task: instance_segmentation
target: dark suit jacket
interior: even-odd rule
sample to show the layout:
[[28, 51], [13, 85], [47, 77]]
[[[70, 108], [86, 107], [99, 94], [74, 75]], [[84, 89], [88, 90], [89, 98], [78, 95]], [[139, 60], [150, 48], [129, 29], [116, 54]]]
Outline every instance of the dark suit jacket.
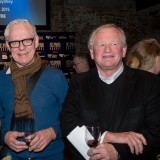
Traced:
[[[115, 132], [120, 132], [133, 131], [141, 133], [145, 136], [148, 145], [144, 147], [144, 151], [142, 155], [137, 156], [132, 154], [131, 153], [127, 144], [113, 144], [120, 156], [122, 160], [126, 160], [147, 159], [150, 155], [150, 160], [155, 158], [156, 153], [160, 147], [160, 81], [159, 77], [148, 72], [143, 71], [129, 68], [130, 67], [125, 66], [122, 74], [123, 78], [123, 84], [120, 88], [119, 100], [116, 109], [115, 107], [111, 114], [112, 120], [112, 128], [108, 131]], [[103, 108], [104, 98], [100, 85], [100, 81], [96, 67], [87, 73], [77, 74], [71, 78], [69, 90], [63, 105], [63, 109], [61, 115], [61, 125], [64, 136], [67, 136], [76, 126], [80, 126], [85, 125], [92, 123], [98, 123], [101, 127], [102, 131], [109, 130], [105, 126], [105, 122], [106, 118], [104, 114]], [[76, 153], [77, 159], [84, 159]]]

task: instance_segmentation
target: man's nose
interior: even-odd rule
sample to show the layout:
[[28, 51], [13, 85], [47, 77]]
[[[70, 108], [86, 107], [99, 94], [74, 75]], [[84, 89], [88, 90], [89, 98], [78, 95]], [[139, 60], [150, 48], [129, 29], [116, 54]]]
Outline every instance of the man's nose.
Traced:
[[21, 49], [24, 49], [25, 47], [25, 46], [22, 42], [22, 40], [19, 45], [20, 50]]

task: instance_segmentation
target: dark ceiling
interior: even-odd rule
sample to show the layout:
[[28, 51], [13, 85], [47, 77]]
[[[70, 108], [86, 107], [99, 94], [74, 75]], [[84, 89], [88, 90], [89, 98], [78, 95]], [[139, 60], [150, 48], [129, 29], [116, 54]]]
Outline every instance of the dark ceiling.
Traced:
[[135, 0], [136, 2], [136, 8], [137, 10], [141, 10], [145, 9], [156, 6], [159, 4], [160, 4], [160, 0], [158, 3], [157, 0], [145, 0], [147, 1], [141, 0]]

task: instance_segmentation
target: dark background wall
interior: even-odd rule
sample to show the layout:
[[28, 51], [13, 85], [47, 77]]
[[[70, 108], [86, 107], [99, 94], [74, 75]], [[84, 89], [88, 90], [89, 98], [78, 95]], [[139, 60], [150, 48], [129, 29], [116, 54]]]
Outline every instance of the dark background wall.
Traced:
[[[39, 46], [37, 50], [41, 57], [48, 60], [52, 66], [62, 69], [67, 78], [70, 78], [70, 76], [73, 72], [72, 61], [75, 52], [89, 52], [87, 48], [87, 44], [88, 38], [93, 29], [100, 25], [107, 23], [115, 23], [122, 27], [126, 31], [128, 46], [128, 51], [132, 45], [142, 39], [151, 37], [155, 38], [160, 41], [160, 1], [158, 4], [156, 0], [150, 0], [150, 2], [143, 0], [50, 0], [50, 15], [47, 15], [50, 17], [51, 29], [46, 31], [38, 30], [40, 38], [40, 42]], [[10, 53], [7, 48], [4, 41], [3, 32], [0, 32], [0, 65], [7, 67], [10, 63]]]
[[127, 35], [128, 45], [128, 49], [135, 43], [140, 40], [144, 38], [152, 37], [160, 40], [160, 2], [158, 3], [154, 0], [148, 2], [141, 0], [83, 0], [50, 0], [51, 16], [51, 30], [55, 32], [75, 32], [76, 48], [76, 52], [88, 51], [87, 46], [87, 42], [89, 35], [93, 29], [102, 24], [109, 23], [115, 23], [121, 26], [125, 31]]

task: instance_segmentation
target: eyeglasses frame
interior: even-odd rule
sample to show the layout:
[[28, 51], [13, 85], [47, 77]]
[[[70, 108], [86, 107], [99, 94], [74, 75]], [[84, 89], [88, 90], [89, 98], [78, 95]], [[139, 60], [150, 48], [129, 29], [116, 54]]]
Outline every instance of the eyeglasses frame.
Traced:
[[[26, 46], [31, 46], [33, 44], [34, 38], [35, 37], [31, 38], [28, 38], [20, 40], [10, 41], [8, 41], [8, 44], [10, 48], [19, 48], [20, 46], [21, 41], [23, 45]], [[12, 44], [14, 42], [19, 42], [19, 43], [18, 47], [15, 47], [11, 46], [11, 42]], [[30, 45], [25, 45], [24, 42], [26, 40], [31, 40], [32, 41]]]

